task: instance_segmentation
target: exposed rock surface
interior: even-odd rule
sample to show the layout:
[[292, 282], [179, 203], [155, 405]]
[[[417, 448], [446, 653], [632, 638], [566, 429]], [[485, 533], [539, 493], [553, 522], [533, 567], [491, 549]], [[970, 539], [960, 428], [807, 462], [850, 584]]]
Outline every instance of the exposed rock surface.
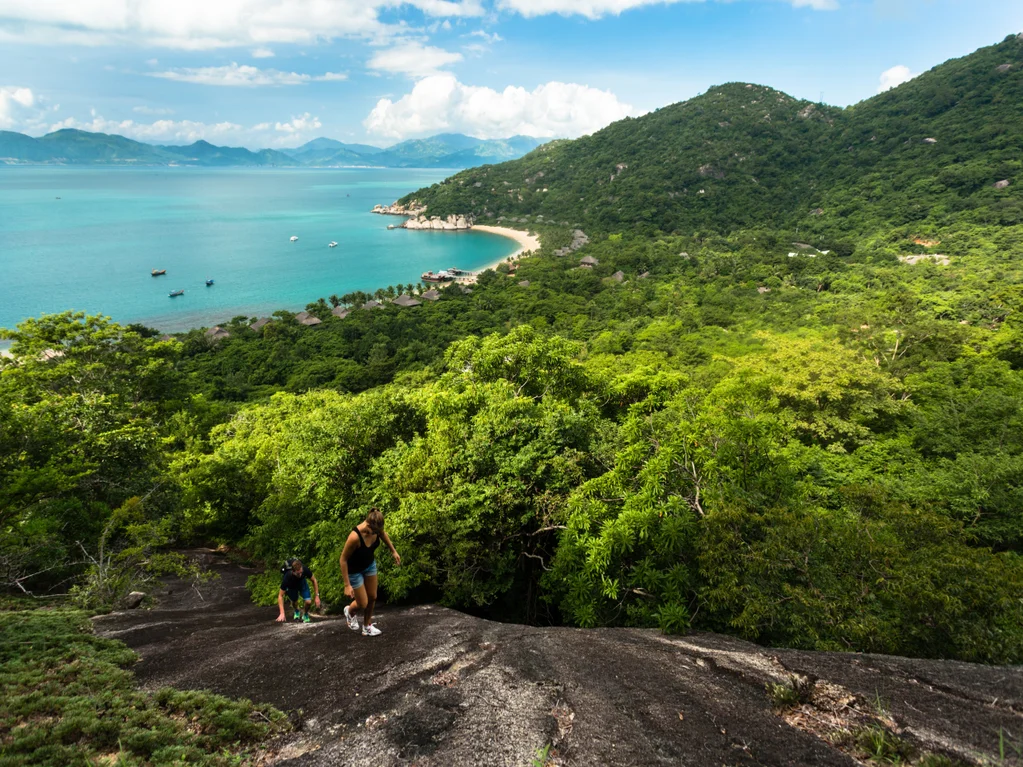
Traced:
[[422, 215], [426, 211], [427, 207], [414, 200], [407, 206], [401, 205], [397, 202], [387, 205], [376, 204], [372, 210], [373, 213], [388, 215], [395, 215], [415, 217]]
[[139, 607], [145, 599], [146, 595], [144, 592], [132, 591], [123, 600], [124, 607], [128, 609], [135, 609]]
[[472, 228], [472, 220], [463, 215], [458, 215], [452, 214], [443, 219], [435, 216], [428, 218], [422, 215], [407, 220], [400, 226], [403, 228], [417, 230], [462, 230]]
[[[150, 611], [117, 613], [95, 619], [98, 632], [133, 646], [143, 658], [134, 670], [143, 685], [201, 688], [269, 703], [295, 713], [298, 729], [272, 745], [264, 763], [291, 767], [413, 765], [421, 767], [528, 765], [542, 745], [553, 743], [553, 765], [853, 765], [861, 763], [823, 737], [844, 724], [880, 723], [916, 746], [972, 763], [1018, 764], [1014, 754], [998, 763], [999, 732], [1023, 733], [1023, 670], [881, 656], [767, 649], [712, 633], [669, 638], [654, 630], [543, 628], [493, 623], [439, 607], [383, 608], [380, 612], [381, 637], [367, 638], [349, 630], [343, 618], [321, 618], [308, 625], [275, 623], [276, 607], [253, 607], [243, 584], [251, 572], [217, 559], [212, 565], [222, 576], [199, 595], [189, 587], [171, 582], [161, 605]], [[788, 683], [794, 676], [803, 680], [806, 703], [780, 711], [773, 708], [767, 686]]]

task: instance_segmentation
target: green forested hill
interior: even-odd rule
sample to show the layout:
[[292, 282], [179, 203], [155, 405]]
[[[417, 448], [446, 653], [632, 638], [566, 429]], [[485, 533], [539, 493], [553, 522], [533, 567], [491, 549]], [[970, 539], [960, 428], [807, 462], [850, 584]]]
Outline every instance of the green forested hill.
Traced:
[[622, 120], [589, 137], [545, 145], [517, 161], [467, 171], [407, 197], [427, 204], [431, 214], [471, 213], [480, 218], [510, 217], [580, 225], [602, 233], [636, 228], [647, 232], [686, 233], [702, 229], [732, 231], [752, 226], [802, 228], [826, 244], [851, 232], [874, 233], [885, 227], [910, 224], [946, 226], [959, 221], [1018, 221], [1023, 213], [1023, 191], [1018, 183], [996, 191], [996, 181], [1016, 181], [1021, 167], [1019, 125], [1023, 123], [1023, 40], [1011, 35], [1004, 42], [942, 65], [900, 87], [844, 110], [797, 100], [764, 86], [732, 83], [639, 118]]
[[[297, 553], [316, 570], [327, 603], [343, 601], [338, 554], [349, 531], [373, 505], [382, 508], [403, 563], [381, 562], [380, 583], [388, 597], [435, 600], [499, 617], [590, 626], [627, 625], [729, 632], [772, 645], [1020, 663], [1023, 659], [1023, 231], [1018, 170], [1023, 128], [1023, 41], [1013, 37], [845, 111], [799, 102], [766, 87], [733, 84], [577, 141], [553, 142], [514, 162], [462, 173], [417, 195], [435, 213], [462, 212], [529, 223], [543, 238], [540, 254], [484, 273], [470, 291], [454, 285], [410, 308], [386, 300], [414, 286], [380, 287], [381, 308], [366, 308], [367, 294], [323, 297], [306, 308], [320, 323], [310, 326], [283, 310], [254, 331], [249, 316], [225, 320], [215, 337], [200, 329], [159, 341], [159, 331], [67, 314], [32, 319], [1, 335], [12, 340], [11, 357], [0, 357], [0, 572], [9, 588], [41, 592], [75, 582], [83, 604], [110, 603], [162, 560], [153, 555], [170, 542], [215, 541], [241, 546], [270, 567], [251, 583], [256, 599], [274, 600], [278, 562]], [[560, 257], [575, 224], [591, 235], [572, 258]]]

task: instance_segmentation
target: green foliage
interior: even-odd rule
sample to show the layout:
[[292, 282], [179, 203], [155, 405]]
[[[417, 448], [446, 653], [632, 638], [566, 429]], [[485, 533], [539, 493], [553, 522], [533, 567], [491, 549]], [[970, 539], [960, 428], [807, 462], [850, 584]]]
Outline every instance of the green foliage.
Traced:
[[166, 488], [161, 489], [161, 421], [180, 406], [183, 383], [172, 365], [179, 346], [174, 342], [160, 342], [102, 318], [66, 313], [27, 320], [16, 331], [3, 331], [0, 336], [13, 340], [10, 359], [0, 361], [0, 547], [7, 583], [27, 581], [28, 590], [61, 582], [76, 571], [82, 545], [96, 541], [111, 511], [131, 498], [147, 496], [152, 518], [166, 516], [173, 500]]
[[625, 230], [650, 234], [690, 232], [733, 232], [755, 226], [800, 232], [796, 239], [846, 257], [857, 251], [854, 237], [906, 226], [914, 228], [906, 242], [958, 224], [1015, 225], [1023, 222], [1023, 199], [1019, 183], [995, 190], [995, 182], [1019, 178], [1018, 127], [1023, 118], [1023, 43], [1014, 34], [998, 44], [944, 64], [901, 86], [843, 110], [799, 100], [762, 85], [735, 83], [709, 88], [702, 96], [617, 122], [581, 140], [551, 142], [515, 161], [470, 169], [401, 199], [426, 204], [431, 215], [467, 214], [520, 224], [555, 221], [616, 237]]
[[[364, 292], [309, 304], [323, 324], [309, 329], [282, 310], [257, 334], [240, 317], [227, 324], [231, 337], [212, 345], [199, 330], [159, 343], [147, 330], [69, 314], [29, 321], [13, 333], [15, 360], [0, 362], [0, 569], [10, 587], [89, 572], [79, 591], [124, 590], [122, 575], [180, 536], [239, 543], [271, 568], [249, 583], [258, 602], [274, 600], [279, 561], [297, 553], [315, 569], [326, 602], [342, 600], [337, 558], [346, 535], [372, 505], [381, 507], [404, 564], [379, 563], [385, 592], [531, 621], [726, 631], [768, 644], [1010, 663], [1023, 662], [1023, 323], [1023, 210], [1016, 136], [1023, 107], [1023, 45], [1014, 37], [844, 111], [798, 101], [764, 87], [732, 84], [573, 142], [552, 142], [516, 162], [470, 170], [416, 195], [436, 214], [467, 213], [537, 230], [545, 244], [539, 256], [482, 275], [469, 293], [453, 285], [419, 308], [363, 310]], [[114, 538], [124, 566], [107, 575], [74, 557]], [[330, 314], [330, 303], [354, 307], [344, 320]]]
[[289, 729], [286, 717], [274, 709], [203, 692], [160, 689], [153, 694], [137, 691], [133, 675], [127, 669], [136, 656], [121, 643], [94, 637], [86, 612], [61, 609], [42, 611], [0, 612], [0, 728], [5, 732], [0, 762], [5, 767], [27, 765], [89, 765], [116, 758], [118, 764], [145, 766], [189, 764], [224, 767], [253, 763], [251, 749], [266, 737]]

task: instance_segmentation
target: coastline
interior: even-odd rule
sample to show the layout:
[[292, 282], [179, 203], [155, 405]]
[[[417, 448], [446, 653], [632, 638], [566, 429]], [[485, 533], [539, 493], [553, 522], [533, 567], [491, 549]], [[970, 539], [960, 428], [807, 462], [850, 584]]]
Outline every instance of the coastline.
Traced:
[[[502, 263], [518, 261], [525, 253], [539, 251], [541, 246], [539, 237], [526, 231], [497, 226], [483, 225], [473, 225], [469, 231], [479, 231], [505, 237], [516, 241], [520, 247], [514, 253], [482, 267], [475, 273], [478, 274], [489, 269], [494, 269]], [[475, 274], [471, 281], [475, 283]]]

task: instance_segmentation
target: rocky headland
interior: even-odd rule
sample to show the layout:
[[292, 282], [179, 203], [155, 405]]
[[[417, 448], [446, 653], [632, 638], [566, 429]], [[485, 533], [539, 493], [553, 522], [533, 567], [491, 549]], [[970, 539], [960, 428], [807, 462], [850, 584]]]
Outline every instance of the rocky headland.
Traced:
[[875, 765], [868, 754], [880, 747], [888, 756], [882, 763], [945, 765], [1018, 765], [1023, 722], [1023, 673], [1021, 669], [887, 656], [771, 649], [707, 632], [672, 638], [655, 630], [536, 627], [491, 622], [432, 605], [382, 608], [378, 619], [383, 635], [369, 639], [349, 630], [342, 617], [323, 617], [308, 625], [274, 623], [276, 608], [252, 606], [243, 584], [251, 571], [208, 553], [208, 561], [221, 577], [198, 593], [187, 584], [170, 582], [155, 609], [111, 614], [95, 619], [98, 633], [124, 641], [142, 656], [135, 673], [144, 686], [202, 689], [272, 704], [291, 713], [297, 729], [270, 745], [260, 761], [268, 766], [522, 766], [534, 763], [540, 750], [550, 745], [545, 765], [677, 766], [682, 765]]

